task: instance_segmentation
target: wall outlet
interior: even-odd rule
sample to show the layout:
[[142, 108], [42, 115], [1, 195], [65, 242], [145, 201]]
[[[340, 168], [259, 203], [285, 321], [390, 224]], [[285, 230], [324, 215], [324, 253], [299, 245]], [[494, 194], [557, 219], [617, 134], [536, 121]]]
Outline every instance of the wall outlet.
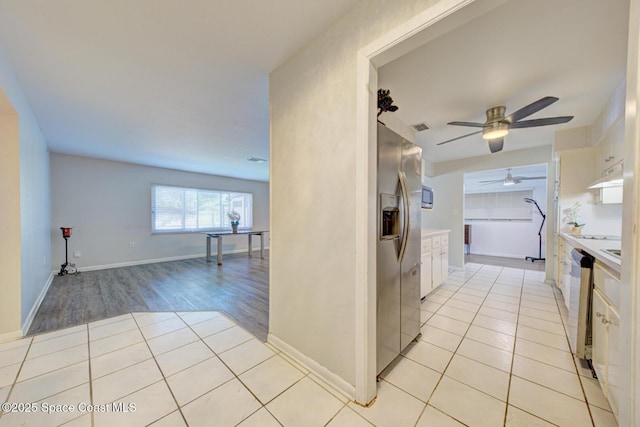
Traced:
[[73, 254], [74, 256], [74, 258], [80, 258], [81, 256], [81, 251], [79, 250], [75, 250]]
[[135, 242], [129, 242], [129, 248], [134, 248], [135, 246]]

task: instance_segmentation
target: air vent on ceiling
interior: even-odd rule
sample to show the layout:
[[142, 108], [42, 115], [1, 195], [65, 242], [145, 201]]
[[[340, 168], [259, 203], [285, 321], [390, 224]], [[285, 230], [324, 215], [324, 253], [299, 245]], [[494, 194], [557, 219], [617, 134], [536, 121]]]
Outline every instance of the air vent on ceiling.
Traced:
[[258, 163], [262, 163], [268, 161], [265, 159], [253, 157], [251, 157], [247, 159], [249, 161]]
[[429, 127], [426, 123], [422, 122], [423, 123], [419, 123], [412, 125], [412, 126], [416, 132], [419, 132], [424, 131], [429, 129]]

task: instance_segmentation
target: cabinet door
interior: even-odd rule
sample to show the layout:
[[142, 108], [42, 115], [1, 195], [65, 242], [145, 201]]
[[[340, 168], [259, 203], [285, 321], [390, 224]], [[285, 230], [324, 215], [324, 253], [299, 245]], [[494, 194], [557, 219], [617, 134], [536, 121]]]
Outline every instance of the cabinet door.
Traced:
[[448, 260], [449, 237], [448, 234], [444, 234], [441, 239], [441, 282], [444, 282], [448, 277], [448, 269], [449, 265]]
[[420, 296], [423, 297], [427, 295], [433, 289], [432, 282], [432, 252], [423, 252], [421, 258], [421, 279]]
[[620, 325], [620, 316], [612, 306], [608, 306], [608, 311], [607, 326], [608, 330], [607, 339], [607, 395], [613, 412], [618, 418], [619, 408], [619, 393], [621, 380], [620, 375], [620, 349], [619, 345]]
[[441, 284], [443, 280], [442, 277], [442, 255], [440, 249], [436, 250], [434, 249], [432, 253], [432, 288], [435, 288]]
[[441, 254], [441, 282], [444, 282], [448, 277], [448, 269], [449, 265], [448, 260], [448, 253], [443, 247], [443, 250]]
[[592, 318], [592, 363], [602, 387], [606, 395], [606, 388], [607, 374], [606, 370], [608, 349], [607, 351], [607, 304], [602, 296], [596, 288], [593, 293]]
[[[563, 296], [565, 306], [569, 311], [570, 295], [571, 273], [571, 269], [572, 259], [570, 254], [565, 250], [563, 254], [563, 259], [562, 264], [563, 270], [562, 289], [561, 289]], [[569, 245], [568, 249], [571, 250], [572, 249]]]
[[621, 162], [624, 158], [624, 132], [625, 128], [624, 124], [624, 120], [620, 120], [616, 122], [615, 127], [612, 138], [612, 146], [611, 155], [613, 158], [609, 163], [609, 167]]

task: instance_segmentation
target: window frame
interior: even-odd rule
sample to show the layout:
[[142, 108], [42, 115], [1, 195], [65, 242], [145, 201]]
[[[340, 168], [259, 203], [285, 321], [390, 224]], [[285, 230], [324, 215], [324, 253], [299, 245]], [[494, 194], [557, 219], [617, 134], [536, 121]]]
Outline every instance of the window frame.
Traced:
[[[227, 217], [227, 213], [237, 209], [232, 206], [225, 206], [225, 204], [232, 204], [239, 194], [243, 197], [243, 212], [240, 212], [241, 216], [239, 230], [251, 230], [253, 226], [253, 193], [244, 191], [225, 190], [166, 184], [152, 183], [150, 188], [151, 198], [150, 203], [151, 225], [151, 234], [187, 234], [205, 232], [232, 231], [231, 222]], [[157, 228], [156, 190], [159, 188], [169, 188], [183, 190], [182, 220], [181, 218], [181, 228]], [[200, 201], [201, 197], [201, 193], [217, 193], [219, 200], [219, 211], [220, 225], [215, 224], [211, 227], [199, 227], [196, 222], [196, 227], [187, 227], [187, 219], [189, 208], [186, 204], [185, 200], [187, 191], [195, 191], [195, 199], [196, 201], [195, 212], [190, 214], [198, 220], [201, 207]], [[227, 202], [221, 201], [227, 195]]]

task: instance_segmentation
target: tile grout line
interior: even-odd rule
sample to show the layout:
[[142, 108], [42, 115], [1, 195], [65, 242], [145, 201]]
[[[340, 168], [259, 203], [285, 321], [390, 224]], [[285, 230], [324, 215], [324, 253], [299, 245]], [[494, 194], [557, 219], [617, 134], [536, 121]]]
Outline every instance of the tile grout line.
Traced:
[[505, 427], [507, 426], [509, 407], [509, 401], [511, 390], [511, 386], [513, 375], [513, 369], [515, 358], [516, 353], [517, 337], [518, 327], [520, 319], [520, 314], [522, 301], [522, 297], [524, 292], [525, 280], [525, 273], [523, 270], [522, 279], [518, 308], [513, 346], [513, 349], [509, 374], [509, 379], [507, 387], [506, 403], [505, 407], [504, 420], [503, 424]]
[[[26, 362], [27, 356], [33, 344], [33, 338], [31, 338], [31, 342], [29, 344], [19, 368], [12, 383], [11, 383], [9, 392], [5, 400], [8, 402], [13, 392], [18, 381], [17, 381], [22, 370]], [[4, 417], [7, 413], [3, 412], [5, 411], [0, 410], [0, 419]]]
[[[189, 425], [183, 412], [182, 413], [182, 409], [177, 400], [172, 389], [171, 388], [168, 383], [166, 377], [159, 364], [157, 360], [155, 355], [149, 346], [147, 339], [144, 335], [136, 318], [132, 313], [133, 319], [137, 326], [139, 331], [143, 338], [143, 340], [147, 347], [157, 368], [162, 376], [162, 380], [169, 391], [183, 420], [187, 426]], [[151, 421], [150, 425], [151, 424], [171, 414], [173, 411], [170, 412], [155, 420]], [[171, 312], [176, 315], [178, 319], [188, 326], [184, 320], [175, 312]], [[157, 383], [153, 383], [142, 388], [141, 390], [143, 390], [151, 385], [155, 384]], [[137, 390], [129, 394], [129, 395], [139, 391]]]
[[[470, 328], [473, 321], [477, 315], [477, 311], [465, 332], [465, 334], [460, 341], [457, 346], [451, 357], [444, 368], [440, 376], [426, 402], [425, 401], [425, 406], [419, 415], [415, 424], [414, 422], [414, 427], [416, 427], [424, 412], [429, 405], [429, 403], [431, 400], [442, 380], [445, 376], [445, 373], [449, 366], [452, 360], [455, 356], [462, 342], [465, 338], [469, 328]], [[441, 304], [441, 305], [438, 309], [434, 314], [438, 312], [443, 305], [445, 304], [476, 275], [483, 267], [475, 271], [469, 278], [465, 280], [459, 288], [451, 295], [447, 298], [445, 302]], [[495, 282], [499, 276], [499, 273], [498, 275], [489, 289], [483, 300], [483, 304]], [[449, 417], [455, 419], [453, 420], [459, 421], [455, 417], [442, 411], [441, 412]], [[478, 310], [478, 312], [482, 304], [482, 302]], [[404, 390], [402, 390], [407, 393], [412, 395]], [[426, 324], [428, 322], [425, 322], [425, 326]], [[433, 407], [437, 409], [439, 408]], [[476, 388], [471, 387], [474, 389]]]
[[[87, 322], [86, 326], [87, 344], [88, 360], [89, 390], [89, 394], [90, 402], [92, 406], [94, 405], [93, 390], [92, 366], [91, 359], [91, 338], [89, 325]], [[92, 427], [95, 425], [94, 412], [95, 411], [91, 411], [90, 419]]]
[[[509, 392], [510, 394], [511, 381], [514, 376], [521, 379], [532, 383], [555, 392], [569, 397], [575, 399], [574, 397], [567, 394], [559, 391], [525, 378], [515, 375], [511, 372], [509, 382]], [[556, 424], [536, 414], [534, 414], [524, 409], [514, 405], [511, 405], [526, 413], [547, 423], [558, 426]], [[554, 366], [544, 362], [540, 362], [534, 359], [531, 359], [525, 356], [519, 356], [550, 366]], [[521, 303], [522, 301], [522, 296], [524, 293], [525, 286], [524, 279], [523, 277], [523, 285], [521, 295]], [[513, 360], [515, 360], [515, 345], [514, 350], [511, 371], [513, 371]], [[507, 420], [507, 413], [505, 413], [505, 427]], [[520, 304], [519, 309], [520, 311], [521, 306]], [[517, 333], [517, 327], [516, 329], [516, 335]], [[518, 339], [517, 335], [515, 339]], [[525, 339], [525, 341], [531, 341]], [[569, 370], [565, 372], [570, 372]], [[555, 298], [555, 291], [554, 296]], [[519, 321], [519, 315], [518, 318]], [[507, 407], [508, 410], [508, 404]]]
[[[578, 368], [575, 353], [571, 347], [570, 340], [567, 330], [567, 326], [564, 321], [562, 314], [560, 316], [564, 331], [565, 331], [565, 335], [573, 363], [574, 367], [580, 386], [584, 398], [584, 402], [587, 407], [587, 410], [593, 426], [596, 427], [596, 425], [591, 409], [584, 385], [582, 380], [582, 376]], [[556, 306], [558, 307], [558, 311], [561, 313], [560, 306], [560, 302], [556, 293], [557, 290], [562, 296], [564, 302], [564, 296], [559, 289], [554, 289], [554, 296], [556, 300]]]
[[[283, 425], [279, 421], [266, 407], [266, 405], [261, 402], [250, 389], [239, 377], [235, 372], [235, 371], [228, 366], [215, 350], [211, 348], [197, 332], [192, 328], [190, 324], [187, 324], [187, 328], [189, 328], [198, 338], [214, 355], [222, 364], [225, 368], [229, 370], [233, 376], [232, 378], [226, 381], [214, 388], [208, 391], [188, 402], [185, 406], [201, 397], [210, 392], [217, 389], [223, 385], [228, 383], [234, 379], [236, 379], [256, 400], [260, 405], [260, 407], [246, 417], [239, 422], [242, 423], [247, 419], [252, 416], [263, 408], [280, 424]], [[257, 338], [240, 326], [234, 320], [230, 319], [224, 314], [219, 312], [221, 316], [231, 321], [235, 325], [228, 328], [223, 329], [206, 337], [212, 336], [236, 326], [240, 327], [242, 330], [250, 334], [254, 339], [258, 339]], [[182, 412], [182, 407], [178, 403], [176, 399], [176, 403], [180, 411], [187, 426], [189, 425], [187, 421]], [[243, 344], [250, 341], [249, 340], [228, 349], [220, 353], [223, 353], [234, 348], [238, 347]], [[271, 359], [273, 357], [277, 356], [278, 354], [274, 352], [275, 354], [256, 365], [254, 367], [259, 365], [267, 360]], [[287, 390], [299, 381], [299, 380], [293, 384], [285, 389], [285, 391]], [[193, 323], [194, 325], [208, 321], [206, 320], [202, 322]], [[281, 394], [285, 392], [283, 391], [271, 400], [276, 398]], [[168, 383], [167, 385], [171, 391], [173, 397], [173, 392], [170, 387]], [[176, 313], [176, 315], [182, 319], [182, 317]], [[243, 373], [253, 368], [252, 367], [243, 372]], [[305, 374], [301, 379], [306, 377]], [[289, 363], [286, 360], [284, 361]], [[163, 375], [164, 378], [164, 372]], [[174, 398], [175, 401], [175, 395]], [[210, 320], [212, 319], [207, 319]], [[194, 366], [196, 365], [191, 365]], [[189, 368], [184, 368], [187, 369]]]

